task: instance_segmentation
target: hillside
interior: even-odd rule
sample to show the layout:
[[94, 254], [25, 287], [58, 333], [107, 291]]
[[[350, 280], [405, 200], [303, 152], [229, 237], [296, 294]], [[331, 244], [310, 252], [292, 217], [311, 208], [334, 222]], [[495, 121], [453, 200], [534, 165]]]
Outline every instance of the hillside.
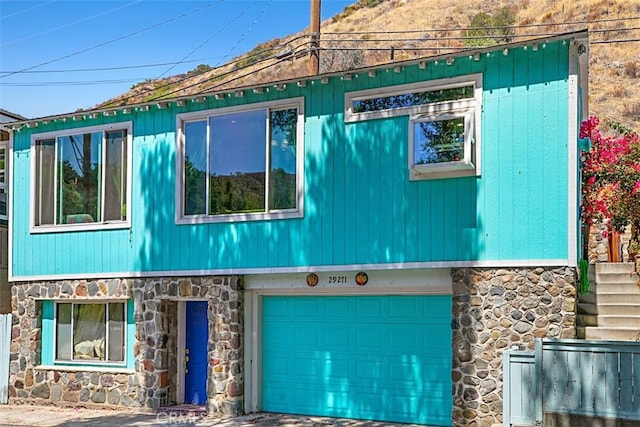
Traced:
[[[635, 129], [640, 129], [640, 3], [636, 0], [577, 0], [569, 1], [533, 0], [512, 1], [489, 0], [485, 1], [461, 0], [448, 4], [435, 0], [359, 0], [339, 14], [322, 23], [320, 40], [321, 72], [337, 71], [390, 62], [392, 57], [395, 61], [441, 54], [480, 45], [522, 40], [589, 28], [591, 32], [590, 61], [590, 113], [622, 122]], [[311, 39], [306, 31], [284, 38], [267, 41], [257, 46], [251, 51], [216, 69], [203, 64], [188, 73], [156, 81], [148, 81], [134, 86], [130, 91], [99, 106], [106, 107], [151, 101], [293, 78], [307, 75], [309, 51]]]

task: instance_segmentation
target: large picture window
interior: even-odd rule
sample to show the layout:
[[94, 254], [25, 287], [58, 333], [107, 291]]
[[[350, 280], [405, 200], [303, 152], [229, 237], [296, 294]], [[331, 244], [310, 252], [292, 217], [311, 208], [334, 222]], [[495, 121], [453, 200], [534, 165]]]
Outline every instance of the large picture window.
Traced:
[[302, 101], [288, 101], [254, 105], [241, 108], [231, 108], [205, 113], [183, 115], [179, 117], [181, 136], [181, 165], [182, 185], [179, 190], [182, 220], [229, 221], [298, 216], [301, 212], [302, 152], [303, 126]]
[[34, 227], [48, 227], [66, 225], [111, 224], [121, 224], [127, 221], [127, 213], [128, 173], [127, 168], [131, 131], [131, 124], [119, 124], [110, 126], [79, 129], [67, 134], [45, 134], [35, 135], [33, 144], [34, 162]]
[[55, 317], [56, 321], [55, 334], [56, 343], [55, 348], [55, 361], [105, 362], [125, 362], [126, 324], [126, 302], [109, 302], [107, 303], [57, 303], [55, 307]]
[[482, 95], [482, 76], [478, 74], [423, 82], [405, 85], [347, 93], [345, 97], [345, 119], [346, 123], [403, 116], [408, 117], [408, 158], [409, 176], [411, 180], [480, 175], [480, 134]]

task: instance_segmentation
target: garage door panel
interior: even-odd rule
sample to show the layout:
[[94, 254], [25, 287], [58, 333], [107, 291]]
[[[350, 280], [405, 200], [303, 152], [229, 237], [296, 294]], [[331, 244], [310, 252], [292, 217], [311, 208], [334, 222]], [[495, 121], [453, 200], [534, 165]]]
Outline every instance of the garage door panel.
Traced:
[[386, 334], [382, 331], [378, 331], [373, 328], [363, 328], [363, 330], [358, 330], [356, 333], [356, 345], [361, 349], [366, 349], [366, 348], [379, 350], [378, 349], [382, 346], [385, 339]]
[[295, 345], [306, 346], [316, 346], [321, 344], [321, 339], [322, 331], [315, 329], [310, 328], [306, 330], [293, 330], [292, 333], [293, 337], [293, 341]]
[[333, 327], [324, 329], [324, 342], [327, 349], [331, 350], [332, 347], [337, 349], [342, 348], [348, 347], [352, 341], [352, 337], [349, 331], [342, 327]]
[[[263, 296], [262, 410], [268, 411], [441, 425], [450, 425], [451, 411], [451, 296], [420, 296], [329, 296], [313, 297]], [[434, 312], [443, 313], [444, 319], [432, 316]], [[288, 309], [288, 315], [276, 311]]]
[[383, 305], [383, 301], [377, 298], [373, 299], [369, 298], [364, 299], [354, 300], [353, 303], [355, 307], [355, 311], [354, 315], [358, 317], [358, 319], [367, 319], [372, 318], [378, 320], [380, 314], [384, 315], [386, 310]]

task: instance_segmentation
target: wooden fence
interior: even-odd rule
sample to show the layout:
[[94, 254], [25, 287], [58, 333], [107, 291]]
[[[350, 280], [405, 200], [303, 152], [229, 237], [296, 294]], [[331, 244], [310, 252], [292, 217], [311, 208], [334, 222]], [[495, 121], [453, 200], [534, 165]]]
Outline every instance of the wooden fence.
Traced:
[[640, 421], [640, 342], [561, 340], [537, 339], [535, 352], [509, 350], [503, 354], [504, 378], [504, 426], [546, 424], [555, 424], [554, 417], [559, 416], [578, 419], [611, 419]]

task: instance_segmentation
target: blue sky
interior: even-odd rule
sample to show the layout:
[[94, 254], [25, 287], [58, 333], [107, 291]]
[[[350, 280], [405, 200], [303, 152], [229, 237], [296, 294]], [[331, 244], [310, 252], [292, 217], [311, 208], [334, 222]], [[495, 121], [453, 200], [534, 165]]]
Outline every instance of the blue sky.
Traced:
[[[164, 75], [169, 76], [189, 71], [202, 63], [212, 66], [221, 65], [250, 50], [260, 43], [304, 30], [310, 22], [310, 0], [133, 0], [125, 1], [103, 0], [79, 0], [73, 1], [51, 0], [32, 1], [16, 0], [0, 0], [0, 108], [31, 118], [72, 112], [80, 108], [88, 108], [127, 91], [136, 83]], [[322, 20], [328, 19], [357, 0], [322, 0]], [[121, 68], [117, 69], [90, 71], [86, 69]]]

